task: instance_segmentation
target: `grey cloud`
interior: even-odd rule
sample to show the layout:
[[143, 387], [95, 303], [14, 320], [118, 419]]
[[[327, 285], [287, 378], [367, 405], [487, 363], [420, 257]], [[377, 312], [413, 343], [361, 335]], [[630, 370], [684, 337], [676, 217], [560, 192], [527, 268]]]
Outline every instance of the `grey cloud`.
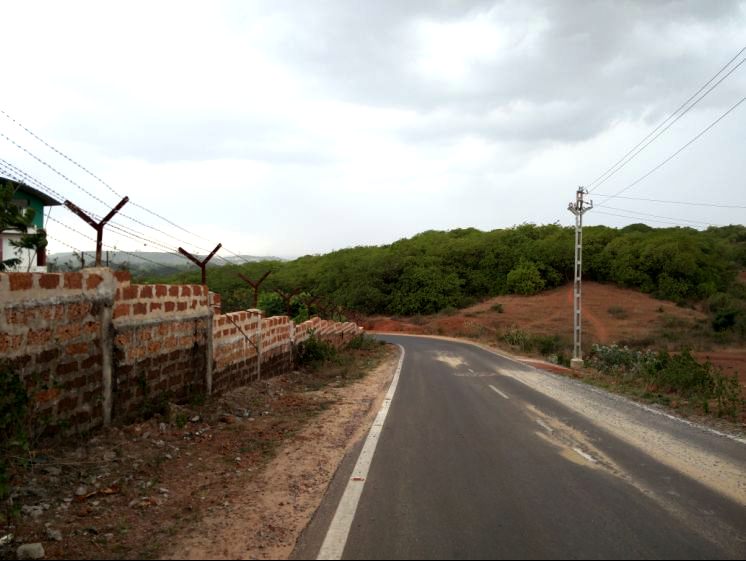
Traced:
[[[684, 48], [687, 33], [706, 33], [725, 29], [743, 35], [746, 3], [734, 1], [710, 2], [688, 1], [666, 2], [545, 2], [500, 2], [441, 3], [430, 9], [430, 3], [332, 3], [330, 10], [317, 13], [297, 12], [291, 17], [298, 31], [290, 43], [279, 45], [279, 55], [326, 84], [330, 92], [352, 102], [414, 109], [426, 115], [442, 110], [463, 115], [462, 133], [475, 127], [489, 137], [514, 141], [529, 140], [584, 140], [597, 134], [621, 119], [645, 118], [655, 121], [690, 94], [733, 54], [731, 45], [716, 41], [705, 50]], [[481, 63], [460, 90], [430, 81], [410, 70], [416, 47], [413, 37], [413, 24], [418, 20], [455, 21], [477, 14], [486, 15], [495, 20], [521, 26], [540, 19], [548, 23], [532, 53], [512, 56], [494, 63]], [[488, 122], [480, 125], [478, 117], [522, 99], [544, 109], [560, 101], [569, 108], [565, 116], [550, 112], [544, 126], [520, 120], [513, 124], [491, 130]], [[721, 87], [722, 96], [703, 101], [703, 105], [728, 105], [728, 93], [743, 90], [745, 71]], [[436, 136], [445, 130], [436, 123], [433, 131]], [[427, 136], [421, 131], [413, 131], [412, 138]]]

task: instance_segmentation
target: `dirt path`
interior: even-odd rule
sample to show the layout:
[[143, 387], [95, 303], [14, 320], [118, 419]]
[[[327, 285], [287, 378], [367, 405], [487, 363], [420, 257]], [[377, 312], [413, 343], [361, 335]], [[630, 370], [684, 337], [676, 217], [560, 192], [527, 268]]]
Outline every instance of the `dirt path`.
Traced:
[[[596, 340], [600, 343], [607, 344], [610, 340], [609, 332], [606, 326], [588, 307], [584, 307], [582, 311], [582, 317], [591, 323], [595, 332]], [[571, 285], [567, 291], [567, 300], [569, 305], [573, 306], [574, 291], [574, 287]]]
[[290, 555], [301, 532], [306, 527], [319, 505], [343, 457], [352, 444], [364, 436], [371, 424], [393, 376], [397, 358], [393, 351], [388, 359], [364, 379], [356, 384], [341, 388], [331, 388], [318, 393], [322, 399], [335, 403], [281, 449], [265, 470], [246, 486], [232, 490], [232, 496], [228, 505], [203, 519], [199, 527], [199, 534], [191, 531], [175, 536], [173, 543], [178, 545], [164, 558], [171, 559], [283, 559]]

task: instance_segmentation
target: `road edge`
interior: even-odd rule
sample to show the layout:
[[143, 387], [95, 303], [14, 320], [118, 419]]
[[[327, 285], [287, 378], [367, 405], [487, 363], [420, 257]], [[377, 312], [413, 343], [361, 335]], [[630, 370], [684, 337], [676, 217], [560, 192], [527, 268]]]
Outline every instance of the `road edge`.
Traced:
[[397, 390], [406, 353], [405, 349], [401, 345], [397, 345], [401, 354], [395, 374], [383, 403], [367, 437], [354, 469], [339, 503], [320, 550], [317, 559], [322, 560], [340, 560], [344, 552], [352, 525], [374, 455], [387, 417]]

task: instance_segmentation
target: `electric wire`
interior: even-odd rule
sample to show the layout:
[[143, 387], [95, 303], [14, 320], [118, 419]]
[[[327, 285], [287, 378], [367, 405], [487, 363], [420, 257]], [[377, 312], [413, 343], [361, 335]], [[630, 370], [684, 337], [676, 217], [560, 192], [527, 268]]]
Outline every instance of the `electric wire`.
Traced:
[[732, 205], [712, 203], [698, 202], [681, 201], [667, 200], [644, 198], [624, 196], [618, 195], [615, 197], [611, 195], [596, 193], [595, 197], [612, 197], [620, 199], [635, 201], [680, 205], [700, 207], [706, 207], [728, 209], [746, 209], [746, 205]]
[[734, 105], [689, 141], [667, 158], [642, 176], [615, 194], [611, 196], [605, 201], [595, 206], [601, 207], [606, 205], [610, 201], [634, 187], [668, 163], [690, 146], [719, 123], [726, 117], [738, 108], [746, 99], [746, 97], [744, 97]]
[[[40, 181], [29, 175], [19, 168], [0, 158], [0, 168], [4, 167], [11, 177], [13, 179], [19, 180], [23, 179], [27, 184], [31, 184], [39, 189], [52, 194], [59, 199], [66, 199], [68, 198], [55, 191]], [[159, 247], [184, 259], [187, 258], [176, 251], [171, 247], [146, 237], [135, 230], [124, 226], [111, 220], [107, 225], [114, 229], [124, 233], [123, 236], [136, 241], [145, 241], [151, 245]], [[102, 217], [85, 209], [80, 208], [87, 214], [99, 222]], [[229, 264], [233, 263], [218, 255], [217, 257]], [[181, 243], [181, 240], [174, 238], [175, 239]], [[133, 219], [136, 222], [140, 222]]]
[[[103, 185], [118, 197], [123, 198], [110, 184], [81, 164], [46, 141], [22, 123], [14, 118], [1, 108], [0, 113], [17, 126], [19, 127], [45, 146], [89, 175]], [[131, 205], [142, 210], [163, 221], [183, 232], [193, 237], [198, 238], [194, 233], [150, 209], [141, 205], [135, 201], [130, 200]], [[27, 150], [3, 134], [4, 138], [54, 171], [64, 177], [66, 177]], [[223, 247], [222, 249], [246, 263], [251, 263], [241, 256]], [[73, 184], [106, 206], [105, 203], [77, 184], [73, 182]], [[196, 248], [209, 254], [212, 250], [201, 248], [192, 243], [191, 245]], [[154, 227], [138, 222], [142, 225], [157, 231], [163, 232]], [[235, 264], [230, 261], [219, 256], [224, 261], [229, 264]]]
[[664, 216], [642, 212], [629, 209], [606, 206], [605, 209], [613, 210], [621, 212], [629, 213], [646, 217], [659, 218], [679, 222], [684, 222], [697, 225], [716, 226], [713, 223], [679, 218]]
[[658, 219], [646, 218], [635, 216], [625, 215], [601, 211], [597, 211], [592, 214], [624, 218], [634, 220], [639, 220], [643, 219], [649, 222], [652, 222], [664, 224], [672, 226], [683, 227], [679, 223], [675, 222]]
[[[682, 112], [678, 114], [683, 109], [710, 84], [746, 50], [745, 46], [706, 83], [695, 93], [628, 152], [617, 162], [588, 185], [589, 192], [592, 192], [609, 179], [625, 166], [648, 146], [663, 134], [676, 122], [685, 115], [715, 89], [726, 79], [742, 65], [746, 62], [746, 57], [742, 60], [698, 99]], [[673, 118], [673, 119], [662, 131], [660, 129]], [[656, 135], [649, 142], [645, 143], [652, 135]]]

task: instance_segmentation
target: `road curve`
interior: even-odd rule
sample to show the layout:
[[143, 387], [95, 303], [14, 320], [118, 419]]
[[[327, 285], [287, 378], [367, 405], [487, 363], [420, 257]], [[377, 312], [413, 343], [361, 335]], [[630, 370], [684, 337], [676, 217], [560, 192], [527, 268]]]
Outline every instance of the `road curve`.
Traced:
[[[746, 443], [679, 421], [575, 381], [539, 371], [470, 344], [422, 337], [382, 336], [386, 341], [400, 345], [406, 350], [398, 386], [382, 429], [347, 538], [337, 555], [345, 559], [678, 559], [746, 558]], [[316, 558], [350, 480], [362, 443], [343, 464], [321, 508], [293, 554], [293, 558]]]

